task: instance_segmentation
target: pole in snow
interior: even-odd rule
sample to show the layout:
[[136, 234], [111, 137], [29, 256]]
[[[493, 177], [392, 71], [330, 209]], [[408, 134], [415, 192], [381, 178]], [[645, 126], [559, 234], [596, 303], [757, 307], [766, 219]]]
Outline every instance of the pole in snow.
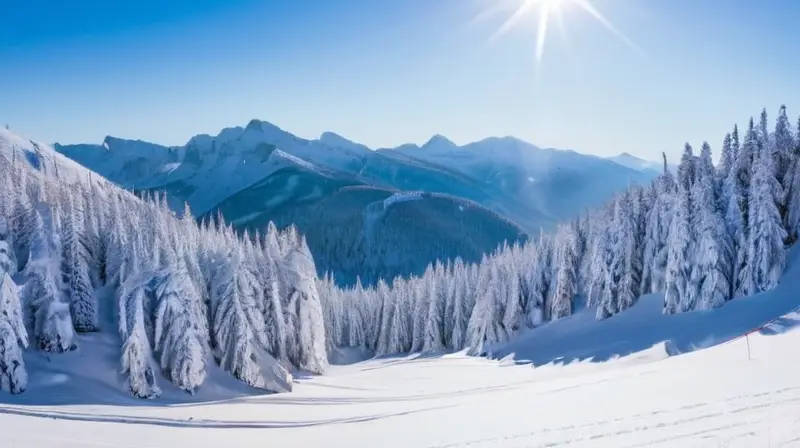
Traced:
[[752, 360], [751, 355], [751, 350], [749, 342], [749, 333], [746, 333], [745, 336], [747, 344], [748, 354], [748, 360]]

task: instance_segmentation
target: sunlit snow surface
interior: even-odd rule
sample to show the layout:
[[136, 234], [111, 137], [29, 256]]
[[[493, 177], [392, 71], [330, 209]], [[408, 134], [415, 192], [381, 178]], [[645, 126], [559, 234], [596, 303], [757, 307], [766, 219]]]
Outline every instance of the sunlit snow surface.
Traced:
[[103, 406], [93, 405], [51, 406], [0, 405], [0, 427], [4, 446], [21, 447], [265, 446], [431, 447], [460, 446], [542, 447], [547, 446], [635, 447], [639, 446], [746, 447], [800, 446], [800, 332], [792, 328], [800, 322], [798, 314], [789, 314], [762, 332], [749, 337], [752, 359], [748, 359], [746, 339], [670, 358], [663, 343], [630, 356], [601, 363], [586, 361], [565, 366], [551, 365], [537, 367], [455, 355], [376, 360], [333, 368], [329, 376], [299, 380], [294, 393], [201, 404], [170, 406], [151, 405]]

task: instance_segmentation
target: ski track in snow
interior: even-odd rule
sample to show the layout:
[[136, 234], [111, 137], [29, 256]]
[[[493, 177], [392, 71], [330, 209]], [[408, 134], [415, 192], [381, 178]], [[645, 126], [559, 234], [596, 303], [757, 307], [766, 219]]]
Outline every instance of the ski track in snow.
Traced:
[[267, 440], [275, 446], [490, 447], [559, 447], [566, 446], [649, 447], [699, 446], [703, 447], [762, 446], [800, 446], [800, 361], [796, 355], [800, 340], [800, 330], [778, 333], [756, 332], [749, 337], [753, 358], [748, 360], [745, 339], [678, 356], [664, 357], [664, 344], [636, 354], [600, 363], [551, 364], [534, 368], [456, 354], [372, 360], [346, 366], [334, 366], [330, 375], [299, 380], [292, 394], [257, 396], [203, 404], [168, 406], [0, 406], [0, 428], [15, 428], [9, 446], [127, 446], [118, 441], [136, 440], [136, 446], [172, 446], [176, 444], [262, 446]]

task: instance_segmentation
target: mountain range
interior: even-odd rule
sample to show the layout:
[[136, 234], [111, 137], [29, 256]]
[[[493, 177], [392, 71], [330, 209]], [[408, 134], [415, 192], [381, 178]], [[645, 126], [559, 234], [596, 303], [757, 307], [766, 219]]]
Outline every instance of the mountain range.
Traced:
[[531, 234], [577, 216], [581, 211], [601, 204], [631, 184], [647, 183], [657, 175], [656, 165], [630, 156], [606, 159], [573, 151], [541, 148], [513, 137], [491, 138], [461, 146], [438, 134], [422, 145], [407, 144], [394, 148], [373, 149], [328, 131], [315, 140], [303, 139], [265, 121], [253, 120], [243, 127], [226, 128], [216, 135], [197, 135], [182, 146], [168, 146], [107, 136], [101, 144], [54, 145], [55, 150], [125, 188], [137, 191], [165, 191], [172, 209], [182, 210], [186, 202], [198, 218], [220, 214], [239, 230], [258, 231], [271, 221], [282, 227], [295, 223], [305, 234], [320, 271], [329, 271], [343, 284], [353, 283], [358, 275], [366, 283], [398, 275], [421, 274], [428, 262], [459, 257], [472, 262], [504, 242], [524, 241]]

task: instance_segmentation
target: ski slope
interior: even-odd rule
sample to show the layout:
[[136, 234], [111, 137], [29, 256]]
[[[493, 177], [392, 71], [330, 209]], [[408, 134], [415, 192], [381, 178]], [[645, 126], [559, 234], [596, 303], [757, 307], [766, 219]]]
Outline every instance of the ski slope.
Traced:
[[29, 390], [20, 395], [0, 394], [0, 429], [5, 447], [32, 447], [293, 446], [404, 447], [676, 447], [800, 447], [800, 293], [800, 266], [796, 250], [782, 284], [774, 291], [735, 301], [718, 310], [663, 317], [656, 296], [647, 297], [627, 312], [602, 322], [594, 321], [592, 308], [529, 332], [492, 352], [501, 359], [474, 358], [459, 354], [377, 359], [332, 367], [330, 373], [320, 377], [298, 376], [292, 394], [256, 395], [243, 389], [232, 395], [233, 384], [193, 397], [170, 394], [153, 401], [135, 400], [115, 391], [113, 378], [95, 379], [92, 366], [117, 360], [113, 351], [90, 350], [94, 357], [81, 359], [38, 359], [37, 372], [51, 372], [32, 377]]
[[761, 447], [800, 446], [800, 360], [797, 355], [800, 344], [800, 331], [788, 331], [800, 322], [799, 314], [792, 314], [770, 331], [779, 335], [756, 334], [750, 337], [752, 360], [748, 359], [745, 340], [670, 358], [661, 343], [637, 354], [601, 363], [586, 362], [567, 366], [551, 365], [540, 367], [454, 355], [370, 361], [334, 368], [330, 376], [299, 380], [294, 393], [194, 405], [172, 406], [149, 405], [131, 406], [40, 406], [0, 405], [0, 426], [3, 430], [4, 447], [72, 447], [263, 446], [438, 447], [470, 446], [475, 447], [581, 446], [602, 447], [676, 446], [697, 447]]

